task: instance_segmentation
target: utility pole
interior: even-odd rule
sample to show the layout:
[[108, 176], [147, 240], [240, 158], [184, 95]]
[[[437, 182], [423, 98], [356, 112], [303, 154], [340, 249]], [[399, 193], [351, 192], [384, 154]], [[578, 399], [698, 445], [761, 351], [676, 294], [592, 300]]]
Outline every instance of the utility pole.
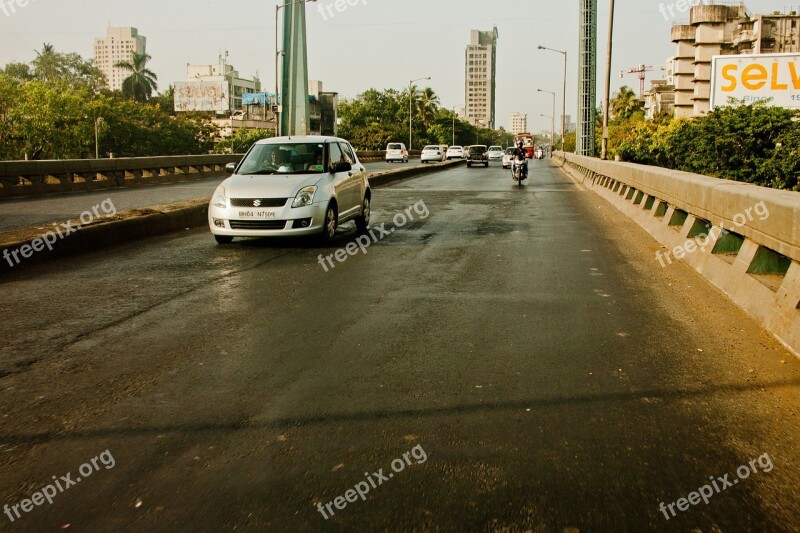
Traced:
[[606, 160], [608, 155], [609, 127], [609, 115], [611, 71], [613, 40], [613, 32], [615, 5], [615, 0], [610, 0], [609, 34], [608, 35], [608, 49], [606, 65], [606, 81], [604, 97], [604, 105], [603, 128], [601, 159]]

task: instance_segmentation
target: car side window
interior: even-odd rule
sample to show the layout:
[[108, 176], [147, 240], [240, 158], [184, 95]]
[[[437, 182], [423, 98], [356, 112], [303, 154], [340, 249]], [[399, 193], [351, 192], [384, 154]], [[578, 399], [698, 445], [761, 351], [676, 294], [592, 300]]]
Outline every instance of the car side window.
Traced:
[[343, 160], [343, 155], [338, 143], [329, 143], [329, 168], [331, 168], [338, 163]]
[[343, 154], [344, 159], [343, 160], [348, 162], [352, 165], [356, 165], [356, 157], [351, 147], [348, 143], [339, 143], [341, 149]]

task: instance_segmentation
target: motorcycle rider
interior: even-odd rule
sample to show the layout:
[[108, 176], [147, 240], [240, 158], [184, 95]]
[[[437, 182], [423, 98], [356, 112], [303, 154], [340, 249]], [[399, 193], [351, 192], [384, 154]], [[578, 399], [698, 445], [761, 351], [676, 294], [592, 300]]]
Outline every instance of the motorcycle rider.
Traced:
[[[513, 152], [514, 160], [519, 161], [523, 161], [522, 170], [522, 180], [527, 179], [528, 173], [527, 153], [524, 147], [523, 141], [519, 139], [517, 146]], [[513, 163], [512, 165], [512, 174], [513, 172]]]

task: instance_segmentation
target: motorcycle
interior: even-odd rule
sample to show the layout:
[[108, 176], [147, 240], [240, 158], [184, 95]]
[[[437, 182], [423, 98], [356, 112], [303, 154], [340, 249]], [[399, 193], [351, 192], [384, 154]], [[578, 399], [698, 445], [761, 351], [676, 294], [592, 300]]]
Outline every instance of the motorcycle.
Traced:
[[525, 159], [521, 160], [515, 157], [512, 163], [512, 178], [517, 181], [519, 186], [522, 186], [524, 180], [528, 178], [525, 172], [525, 166], [526, 162]]

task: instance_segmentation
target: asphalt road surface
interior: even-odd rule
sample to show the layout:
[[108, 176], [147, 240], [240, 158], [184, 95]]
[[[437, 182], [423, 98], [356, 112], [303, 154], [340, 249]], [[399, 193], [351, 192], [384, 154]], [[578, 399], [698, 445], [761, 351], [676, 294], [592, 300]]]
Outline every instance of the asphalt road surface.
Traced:
[[[105, 200], [110, 198], [115, 208], [120, 211], [209, 197], [224, 178], [213, 178], [178, 183], [114, 189], [87, 193], [65, 194], [43, 197], [0, 201], [0, 232], [28, 228], [78, 218], [81, 213], [101, 204]], [[402, 168], [400, 163], [388, 163], [381, 161], [363, 163], [369, 172], [398, 168]], [[410, 161], [407, 165], [420, 165], [420, 160]]]
[[[379, 241], [339, 263], [335, 251], [359, 237], [352, 227], [342, 227], [334, 246], [324, 249], [307, 240], [246, 240], [219, 247], [204, 229], [142, 241], [75, 258], [19, 269], [2, 281], [0, 371], [0, 503], [11, 507], [0, 518], [1, 530], [152, 531], [703, 531], [800, 531], [799, 360], [695, 273], [680, 263], [663, 270], [654, 257], [658, 244], [604, 201], [543, 161], [536, 161], [527, 187], [518, 188], [500, 168], [457, 168], [375, 190], [372, 228]], [[58, 481], [61, 485], [51, 503], [35, 492]]]

